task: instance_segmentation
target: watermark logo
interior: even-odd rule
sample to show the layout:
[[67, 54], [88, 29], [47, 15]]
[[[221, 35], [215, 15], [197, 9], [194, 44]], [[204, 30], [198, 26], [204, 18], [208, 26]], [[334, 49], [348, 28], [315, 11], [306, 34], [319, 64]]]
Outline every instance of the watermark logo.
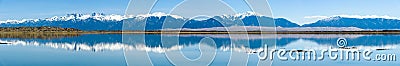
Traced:
[[341, 48], [343, 48], [347, 46], [347, 40], [344, 38], [341, 38], [337, 39], [337, 46]]

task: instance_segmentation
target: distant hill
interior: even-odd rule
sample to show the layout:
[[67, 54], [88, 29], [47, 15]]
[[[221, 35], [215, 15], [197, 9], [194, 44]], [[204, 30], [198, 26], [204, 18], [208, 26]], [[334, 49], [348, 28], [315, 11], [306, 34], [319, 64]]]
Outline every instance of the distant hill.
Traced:
[[364, 29], [400, 29], [400, 20], [394, 19], [376, 18], [351, 18], [336, 16], [337, 17], [333, 17], [320, 20], [314, 23], [308, 24], [303, 25], [302, 27], [356, 27]]
[[279, 27], [299, 27], [301, 26], [288, 20], [284, 18], [276, 18], [275, 21], [275, 25]]

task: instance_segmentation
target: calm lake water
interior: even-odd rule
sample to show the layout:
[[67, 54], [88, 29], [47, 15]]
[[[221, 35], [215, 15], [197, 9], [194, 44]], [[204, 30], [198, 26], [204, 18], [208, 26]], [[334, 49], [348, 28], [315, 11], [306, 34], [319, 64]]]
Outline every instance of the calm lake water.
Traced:
[[[394, 66], [400, 64], [396, 56], [396, 61], [375, 61], [375, 54], [392, 54], [399, 55], [400, 51], [400, 35], [371, 35], [349, 34], [289, 34], [267, 35], [262, 36], [254, 34], [247, 35], [237, 34], [227, 35], [229, 34], [196, 34], [192, 35], [188, 34], [179, 35], [139, 34], [81, 34], [79, 35], [51, 35], [7, 36], [1, 36], [0, 41], [2, 43], [10, 43], [8, 44], [0, 44], [0, 66], [72, 66], [115, 66], [138, 65], [145, 65], [152, 64], [157, 66], [182, 65], [205, 65], [209, 64], [213, 66], [230, 65], [240, 66], [247, 65], [261, 65], [284, 66], [337, 66], [341, 65], [364, 66], [385, 66], [390, 65]], [[285, 49], [289, 50], [294, 49], [314, 49], [318, 51], [319, 49], [338, 48], [337, 43], [338, 38], [345, 38], [347, 42], [347, 46], [357, 50], [372, 49], [371, 57], [373, 60], [368, 61], [361, 58], [361, 61], [351, 60], [332, 60], [326, 55], [329, 53], [325, 53], [325, 58], [322, 60], [290, 60], [285, 61], [277, 58], [277, 54], [274, 54], [274, 59], [260, 60], [259, 55], [263, 56], [262, 51], [267, 47], [270, 49]], [[285, 56], [289, 57], [287, 53]], [[318, 56], [322, 54], [315, 54]]]

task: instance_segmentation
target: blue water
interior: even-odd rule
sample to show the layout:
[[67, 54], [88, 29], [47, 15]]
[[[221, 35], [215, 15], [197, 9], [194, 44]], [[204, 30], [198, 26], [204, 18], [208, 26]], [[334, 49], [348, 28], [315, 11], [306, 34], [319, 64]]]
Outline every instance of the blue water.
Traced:
[[284, 48], [289, 50], [292, 49], [322, 49], [332, 47], [337, 48], [336, 42], [338, 38], [345, 38], [348, 43], [347, 47], [355, 47], [360, 50], [367, 49], [389, 49], [387, 50], [373, 50], [372, 57], [376, 54], [394, 54], [399, 55], [400, 39], [400, 35], [371, 35], [349, 34], [293, 34], [263, 35], [249, 34], [251, 35], [235, 34], [193, 34], [195, 35], [188, 34], [176, 35], [168, 34], [164, 35], [154, 34], [82, 34], [84, 35], [48, 39], [34, 38], [0, 38], [0, 42], [5, 43], [12, 43], [0, 45], [0, 65], [3, 66], [72, 66], [115, 66], [138, 65], [154, 65], [159, 66], [182, 65], [209, 65], [213, 66], [230, 65], [238, 66], [247, 65], [252, 65], [292, 66], [294, 65], [307, 66], [324, 65], [329, 66], [348, 65], [359, 66], [398, 65], [400, 64], [396, 56], [396, 61], [369, 61], [361, 59], [360, 61], [334, 60], [329, 59], [327, 56], [322, 61], [309, 61], [305, 60], [297, 61], [289, 60], [285, 61], [278, 59], [275, 54], [274, 60], [260, 60], [256, 52], [261, 50], [266, 47], [269, 49], [279, 49]]

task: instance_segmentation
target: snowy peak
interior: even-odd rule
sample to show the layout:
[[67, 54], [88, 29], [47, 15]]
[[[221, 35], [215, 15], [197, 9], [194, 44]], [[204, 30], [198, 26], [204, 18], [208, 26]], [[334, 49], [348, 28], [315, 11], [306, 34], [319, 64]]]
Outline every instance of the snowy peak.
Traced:
[[362, 15], [337, 15], [333, 16], [329, 16], [331, 17], [326, 16], [324, 16], [329, 18], [324, 18], [319, 21], [327, 21], [334, 20], [349, 19], [358, 19], [363, 20], [374, 19], [389, 20], [400, 20], [400, 17], [393, 17], [385, 15], [385, 16], [370, 15], [360, 16]]
[[13, 24], [26, 22], [30, 22], [47, 21], [75, 21], [91, 19], [102, 21], [119, 21], [130, 18], [134, 18], [132, 16], [126, 15], [119, 15], [113, 14], [107, 15], [103, 13], [97, 13], [81, 14], [74, 13], [72, 14], [67, 14], [63, 16], [55, 16], [47, 18], [41, 19], [30, 19], [14, 20], [10, 20], [0, 21], [0, 23], [9, 23]]
[[234, 20], [243, 19], [250, 16], [264, 16], [254, 12], [246, 12], [244, 13], [232, 14], [234, 15], [231, 14], [227, 15], [229, 14], [225, 14], [218, 17], [220, 17], [226, 19]]
[[50, 18], [46, 18], [43, 20], [50, 21], [62, 21], [77, 20], [81, 20], [92, 19], [104, 21], [110, 20], [113, 21], [119, 21], [127, 18], [125, 16], [112, 14], [110, 15], [106, 15], [102, 13], [92, 13], [90, 14], [68, 14], [65, 16], [55, 16]]
[[168, 14], [161, 12], [154, 12], [156, 13], [145, 14], [141, 14], [134, 16], [138, 19], [141, 19], [142, 20], [149, 17], [155, 17], [159, 18], [167, 16], [169, 16], [176, 19], [185, 19], [185, 18], [181, 16]]
[[335, 16], [333, 17], [326, 18], [324, 19], [319, 20], [322, 21], [327, 21], [338, 20], [342, 18], [345, 18], [340, 16]]
[[246, 13], [241, 13], [233, 15], [235, 17], [241, 17], [254, 16], [263, 16], [255, 12], [244, 12]]
[[20, 20], [12, 20], [0, 21], [0, 24], [5, 23], [16, 24], [26, 22], [36, 22], [40, 20], [38, 19], [24, 19]]
[[[102, 21], [120, 21], [126, 19], [132, 18], [140, 20], [142, 20], [146, 18], [153, 17], [161, 18], [162, 17], [171, 17], [177, 19], [184, 19], [184, 20], [189, 18], [191, 17], [184, 17], [177, 15], [170, 14], [159, 12], [156, 12], [148, 14], [130, 15], [120, 15], [112, 14], [108, 15], [103, 13], [98, 13], [80, 14], [75, 13], [71, 14], [67, 14], [63, 16], [55, 16], [47, 18], [41, 19], [30, 19], [14, 20], [10, 20], [0, 21], [0, 23], [17, 23], [30, 22], [47, 21], [77, 21], [91, 19]], [[262, 16], [257, 13], [253, 12], [244, 12], [246, 13], [233, 14], [229, 15], [213, 16], [215, 17], [219, 17], [223, 19], [234, 20], [238, 20], [243, 19], [250, 16]]]

